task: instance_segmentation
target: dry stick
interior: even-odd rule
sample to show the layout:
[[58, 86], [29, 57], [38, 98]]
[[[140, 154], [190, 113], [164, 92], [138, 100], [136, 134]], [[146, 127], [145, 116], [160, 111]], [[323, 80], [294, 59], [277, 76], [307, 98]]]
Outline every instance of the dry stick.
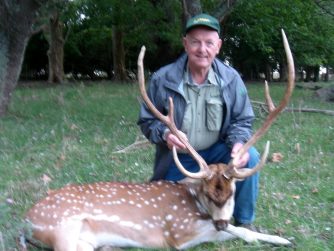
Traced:
[[3, 237], [2, 232], [0, 232], [0, 238], [1, 250], [4, 251], [5, 251], [5, 249]]
[[[334, 111], [332, 110], [326, 110], [311, 108], [294, 108], [288, 107], [283, 110], [283, 111], [292, 112], [305, 112], [322, 113], [328, 115], [334, 116]], [[250, 101], [254, 104], [259, 105], [262, 107], [267, 107], [267, 106], [264, 102], [256, 101], [252, 101], [254, 100]]]
[[131, 144], [127, 146], [120, 150], [112, 152], [115, 153], [127, 153], [139, 148], [145, 147], [151, 145], [151, 143], [146, 139], [142, 139], [144, 140], [138, 140]]

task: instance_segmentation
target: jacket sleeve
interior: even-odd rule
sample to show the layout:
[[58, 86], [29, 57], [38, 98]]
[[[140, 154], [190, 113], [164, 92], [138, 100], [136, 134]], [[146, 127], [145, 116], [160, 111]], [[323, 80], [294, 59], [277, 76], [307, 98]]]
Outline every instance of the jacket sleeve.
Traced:
[[248, 95], [247, 90], [240, 76], [236, 72], [236, 74], [232, 81], [234, 82], [229, 85], [230, 91], [230, 97], [232, 101], [231, 104], [230, 123], [227, 129], [226, 138], [226, 143], [231, 146], [238, 142], [243, 143], [248, 141], [252, 134], [252, 126], [254, 118], [254, 113]]
[[[163, 138], [163, 134], [167, 127], [155, 117], [153, 115], [149, 110], [145, 103], [142, 102], [140, 110], [139, 118], [137, 123], [140, 127], [141, 131], [150, 142], [156, 144], [166, 144]], [[166, 94], [162, 86], [159, 82], [159, 76], [155, 73], [152, 77], [147, 91], [149, 97], [153, 104], [162, 114], [166, 115], [167, 111]]]

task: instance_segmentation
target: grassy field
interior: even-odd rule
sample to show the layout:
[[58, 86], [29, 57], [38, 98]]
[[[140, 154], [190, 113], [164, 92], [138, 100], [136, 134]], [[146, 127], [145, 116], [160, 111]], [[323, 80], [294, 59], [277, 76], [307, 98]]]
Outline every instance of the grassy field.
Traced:
[[[152, 172], [154, 147], [147, 146], [127, 154], [114, 153], [134, 142], [142, 136], [136, 124], [139, 108], [137, 86], [132, 84], [122, 85], [106, 82], [97, 84], [80, 84], [51, 87], [35, 86], [21, 86], [15, 91], [8, 116], [0, 120], [0, 251], [17, 251], [14, 239], [18, 234], [23, 225], [23, 215], [32, 204], [45, 195], [48, 189], [55, 189], [70, 183], [83, 183], [99, 181], [122, 181], [139, 182], [148, 180]], [[298, 112], [284, 112], [268, 133], [256, 146], [261, 152], [266, 140], [271, 140], [271, 153], [282, 153], [283, 159], [279, 162], [269, 162], [261, 173], [260, 196], [258, 203], [256, 225], [266, 229], [271, 233], [277, 233], [294, 241], [294, 250], [334, 250], [334, 183], [333, 179], [334, 147], [334, 117], [317, 113], [306, 113]], [[247, 244], [240, 240], [235, 240], [224, 243], [204, 244], [191, 250], [291, 250], [261, 243], [257, 244]], [[319, 103], [310, 90], [295, 89], [290, 107], [297, 108], [303, 107], [323, 109], [334, 109], [333, 103]], [[262, 85], [250, 82], [247, 86], [252, 100], [263, 101]], [[274, 101], [278, 101], [284, 89], [281, 84], [272, 84], [271, 91]], [[258, 117], [255, 124], [256, 129], [263, 120], [262, 113], [256, 109]]]

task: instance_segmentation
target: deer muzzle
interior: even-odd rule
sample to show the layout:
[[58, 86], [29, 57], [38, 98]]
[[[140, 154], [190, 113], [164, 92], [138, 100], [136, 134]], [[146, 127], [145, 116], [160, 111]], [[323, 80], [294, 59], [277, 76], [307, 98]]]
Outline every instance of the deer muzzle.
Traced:
[[217, 231], [222, 231], [226, 229], [229, 223], [229, 221], [225, 220], [214, 220], [213, 222], [215, 227]]

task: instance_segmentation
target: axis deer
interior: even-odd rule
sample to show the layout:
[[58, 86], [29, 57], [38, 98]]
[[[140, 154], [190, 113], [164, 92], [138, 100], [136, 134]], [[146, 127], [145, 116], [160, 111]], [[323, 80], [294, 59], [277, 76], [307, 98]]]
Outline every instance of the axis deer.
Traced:
[[[182, 184], [165, 181], [138, 184], [115, 182], [103, 182], [91, 184], [75, 185], [66, 186], [52, 192], [45, 198], [33, 206], [27, 214], [26, 219], [32, 231], [32, 239], [43, 243], [57, 251], [91, 251], [101, 246], [126, 247], [159, 248], [171, 247], [178, 249], [186, 249], [204, 242], [223, 241], [234, 238], [240, 238], [248, 242], [261, 241], [283, 245], [291, 245], [289, 241], [281, 237], [254, 232], [247, 229], [229, 224], [233, 212], [235, 184], [236, 180], [245, 178], [260, 170], [264, 165], [269, 149], [268, 143], [259, 165], [253, 169], [235, 169], [232, 161], [228, 164], [217, 164], [208, 166], [205, 162], [179, 133], [173, 122], [173, 103], [170, 98], [170, 112], [167, 117], [159, 113], [147, 97], [144, 78], [143, 59], [146, 47], [142, 47], [138, 60], [138, 75], [141, 93], [145, 102], [150, 108], [153, 114], [166, 123], [170, 130], [182, 140], [190, 153], [198, 163], [201, 170], [197, 173], [191, 173], [184, 169], [178, 160], [175, 148], [173, 154], [178, 167], [182, 173], [199, 182]], [[278, 115], [287, 104], [294, 86], [294, 64], [287, 40], [282, 30], [285, 50], [289, 67], [289, 77], [286, 92], [283, 99], [278, 107], [271, 111], [263, 125], [245, 145], [240, 151], [240, 155], [249, 149], [269, 128]]]

